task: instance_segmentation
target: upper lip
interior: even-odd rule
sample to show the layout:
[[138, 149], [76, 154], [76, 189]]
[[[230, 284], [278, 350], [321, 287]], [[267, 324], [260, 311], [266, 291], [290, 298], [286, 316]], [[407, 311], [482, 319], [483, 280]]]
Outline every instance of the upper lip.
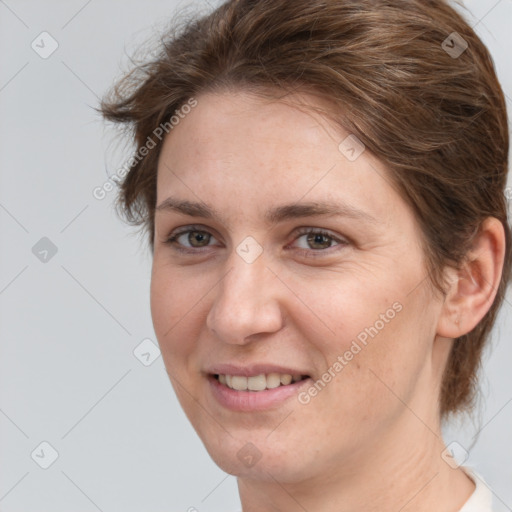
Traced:
[[220, 374], [229, 375], [244, 376], [248, 377], [271, 373], [297, 375], [308, 375], [308, 373], [300, 369], [270, 364], [261, 363], [246, 365], [245, 366], [226, 363], [221, 363], [213, 365], [206, 368], [205, 372], [211, 374], [216, 375]]

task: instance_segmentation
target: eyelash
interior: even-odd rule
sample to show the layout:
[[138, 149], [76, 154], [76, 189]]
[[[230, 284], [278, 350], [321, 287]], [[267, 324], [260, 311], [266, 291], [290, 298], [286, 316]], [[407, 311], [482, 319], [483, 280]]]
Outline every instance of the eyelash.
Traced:
[[[347, 240], [337, 237], [325, 230], [318, 228], [299, 228], [296, 232], [296, 236], [293, 241], [307, 234], [320, 235], [324, 236], [336, 243], [336, 245], [323, 249], [310, 249], [296, 248], [296, 250], [309, 257], [316, 257], [325, 255], [331, 249], [345, 246], [350, 244]], [[208, 249], [210, 246], [195, 248], [184, 247], [177, 244], [177, 239], [184, 234], [185, 234], [195, 231], [213, 236], [211, 233], [202, 226], [197, 226], [191, 225], [177, 231], [169, 236], [165, 242], [165, 244], [172, 246], [177, 251], [187, 254], [196, 254]]]

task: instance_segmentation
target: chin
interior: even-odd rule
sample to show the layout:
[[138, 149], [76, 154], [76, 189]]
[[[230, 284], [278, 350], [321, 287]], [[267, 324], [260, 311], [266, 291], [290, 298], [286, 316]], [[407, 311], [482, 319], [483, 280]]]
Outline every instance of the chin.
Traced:
[[220, 469], [233, 476], [271, 482], [279, 481], [281, 483], [298, 483], [311, 477], [318, 460], [317, 455], [311, 453], [311, 457], [302, 449], [282, 443], [270, 443], [265, 438], [268, 434], [262, 435], [260, 440], [256, 435], [252, 436], [250, 432], [244, 431], [244, 436], [232, 436], [226, 434], [221, 438], [217, 437], [213, 440], [201, 438], [210, 456]]

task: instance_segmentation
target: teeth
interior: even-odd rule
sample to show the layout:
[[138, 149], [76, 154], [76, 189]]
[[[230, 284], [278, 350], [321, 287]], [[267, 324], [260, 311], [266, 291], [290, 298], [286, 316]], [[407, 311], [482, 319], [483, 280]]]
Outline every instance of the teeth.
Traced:
[[280, 376], [280, 380], [282, 385], [289, 385], [292, 381], [292, 375], [288, 374], [284, 374]]
[[267, 388], [272, 389], [280, 386], [281, 384], [280, 375], [276, 373], [272, 373], [266, 376], [266, 384]]
[[264, 374], [260, 375], [247, 378], [247, 389], [253, 391], [261, 391], [265, 389], [267, 385], [266, 378]]
[[298, 375], [271, 373], [266, 375], [262, 374], [255, 376], [247, 377], [243, 376], [227, 375], [219, 374], [218, 379], [220, 383], [225, 385], [230, 388], [239, 391], [262, 391], [266, 389], [273, 389], [283, 385], [287, 385], [302, 380], [302, 376]]
[[247, 377], [241, 376], [232, 376], [231, 381], [231, 387], [236, 390], [241, 391], [246, 390], [248, 389], [247, 385], [247, 381], [248, 381]]

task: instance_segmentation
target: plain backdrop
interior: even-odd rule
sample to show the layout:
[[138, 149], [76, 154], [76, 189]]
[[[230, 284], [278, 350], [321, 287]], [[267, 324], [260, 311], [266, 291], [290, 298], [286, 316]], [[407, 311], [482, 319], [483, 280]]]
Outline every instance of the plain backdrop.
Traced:
[[[114, 191], [100, 201], [92, 195], [130, 152], [113, 141], [112, 129], [107, 129], [93, 107], [129, 63], [128, 55], [165, 26], [176, 10], [189, 7], [191, 2], [98, 0], [0, 0], [0, 309], [0, 511], [5, 512], [112, 512], [171, 511], [228, 512], [240, 509], [235, 479], [216, 468], [180, 409], [157, 351], [149, 308], [150, 253], [136, 233], [117, 218], [113, 209]], [[469, 451], [469, 463], [478, 469], [495, 493], [496, 511], [512, 510], [512, 453], [511, 300], [509, 295], [495, 331], [492, 353], [487, 351], [482, 379], [482, 404], [472, 421], [446, 428], [446, 440]], [[491, 51], [512, 112], [512, 0], [472, 0], [465, 3], [472, 13], [469, 19]], [[217, 2], [195, 1], [194, 10], [204, 12]]]

